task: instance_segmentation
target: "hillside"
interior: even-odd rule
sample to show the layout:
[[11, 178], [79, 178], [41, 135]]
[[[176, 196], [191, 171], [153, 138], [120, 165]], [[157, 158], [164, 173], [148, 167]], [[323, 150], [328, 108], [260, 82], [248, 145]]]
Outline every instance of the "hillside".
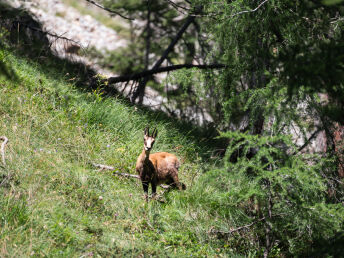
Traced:
[[[315, 4], [310, 1], [261, 1], [259, 5], [254, 1], [150, 1], [148, 5], [145, 1], [100, 0], [96, 2], [111, 10], [118, 11], [132, 19], [128, 28], [97, 8], [75, 0], [43, 1], [0, 1], [0, 141], [5, 135], [9, 140], [0, 161], [0, 257], [46, 256], [51, 257], [238, 257], [341, 257], [344, 252], [344, 111], [343, 56], [344, 1], [325, 1]], [[135, 174], [135, 162], [143, 147], [143, 135], [145, 126], [158, 129], [158, 136], [152, 152], [165, 151], [175, 154], [181, 162], [179, 178], [186, 186], [186, 190], [166, 192], [159, 187], [157, 200], [145, 202], [141, 183], [135, 178], [122, 177], [118, 173]], [[122, 76], [109, 78], [96, 68], [99, 64]], [[184, 121], [200, 121], [208, 115], [212, 118], [205, 128]], [[67, 39], [63, 33], [80, 31], [81, 26], [82, 33], [72, 33], [67, 37], [82, 36], [78, 39]], [[93, 164], [113, 166], [112, 170], [101, 170]], [[95, 39], [86, 52], [77, 41], [86, 44]], [[111, 40], [115, 49], [101, 52]], [[98, 37], [107, 39], [96, 50]], [[163, 99], [169, 100], [170, 105], [160, 105]], [[160, 69], [172, 72], [158, 74]], [[161, 102], [145, 103], [144, 99]], [[120, 92], [125, 88], [129, 95]]]
[[[196, 183], [204, 166], [200, 157], [212, 151], [206, 143], [202, 144], [202, 139], [195, 137], [192, 131], [182, 130], [178, 123], [169, 122], [161, 115], [152, 113], [129, 106], [123, 100], [104, 97], [97, 93], [80, 92], [72, 83], [68, 83], [67, 71], [61, 71], [61, 67], [43, 66], [3, 50], [2, 54], [17, 76], [17, 80], [1, 79], [0, 111], [1, 115], [1, 135], [5, 135], [10, 139], [6, 151], [6, 165], [1, 166], [1, 188], [0, 213], [1, 223], [0, 256], [43, 256], [47, 255], [67, 257], [125, 255], [135, 256], [144, 255], [174, 256], [187, 255], [215, 255], [220, 244], [208, 237], [207, 232], [216, 219], [216, 214], [210, 214], [195, 202], [186, 200], [204, 190], [190, 186]], [[180, 172], [180, 178], [189, 188], [184, 192], [171, 192], [160, 197], [163, 202], [144, 202], [141, 186], [136, 179], [114, 177], [111, 171], [99, 171], [91, 166], [92, 161], [114, 166], [118, 171], [135, 174], [135, 161], [143, 146], [143, 128], [147, 125], [158, 128], [159, 134], [154, 151], [163, 150], [177, 154], [183, 163]], [[225, 249], [221, 249], [222, 254], [229, 251]]]

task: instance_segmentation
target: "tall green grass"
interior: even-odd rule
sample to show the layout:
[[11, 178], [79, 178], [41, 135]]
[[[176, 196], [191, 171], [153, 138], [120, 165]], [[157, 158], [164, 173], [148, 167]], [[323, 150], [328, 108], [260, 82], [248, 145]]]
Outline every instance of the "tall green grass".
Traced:
[[[215, 212], [206, 210], [199, 202], [199, 197], [208, 191], [206, 183], [198, 183], [200, 175], [207, 165], [201, 157], [208, 156], [212, 151], [210, 142], [199, 136], [192, 129], [158, 114], [135, 108], [119, 98], [106, 98], [98, 91], [91, 92], [81, 91], [68, 81], [67, 71], [63, 67], [36, 63], [15, 55], [6, 50], [2, 50], [3, 61], [13, 69], [17, 76], [16, 80], [0, 78], [0, 134], [8, 137], [10, 141], [6, 149], [6, 165], [0, 166], [0, 257], [42, 256], [79, 257], [88, 255], [103, 256], [167, 256], [172, 257], [191, 256], [225, 256], [231, 254], [231, 249], [224, 241], [213, 237], [209, 232], [213, 226], [221, 222], [221, 216]], [[159, 132], [154, 151], [168, 151], [174, 153], [181, 159], [180, 179], [189, 188], [184, 192], [174, 191], [164, 194], [159, 190], [161, 202], [156, 201], [144, 202], [142, 186], [138, 180], [112, 176], [112, 171], [99, 171], [92, 166], [92, 162], [113, 165], [119, 172], [135, 173], [135, 162], [142, 149], [143, 139], [143, 130], [146, 125], [157, 127]]]

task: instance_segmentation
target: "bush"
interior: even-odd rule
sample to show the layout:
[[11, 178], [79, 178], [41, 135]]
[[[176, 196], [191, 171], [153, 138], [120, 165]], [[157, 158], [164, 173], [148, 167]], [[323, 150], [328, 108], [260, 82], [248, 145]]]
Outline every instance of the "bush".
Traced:
[[[226, 219], [211, 230], [217, 237], [224, 239], [239, 252], [247, 255], [251, 253], [258, 255], [269, 254], [269, 256], [280, 256], [282, 252], [287, 255], [310, 255], [317, 247], [313, 244], [322, 239], [330, 244], [338, 242], [333, 240], [339, 232], [343, 231], [344, 208], [341, 202], [329, 203], [327, 187], [329, 179], [326, 175], [330, 173], [331, 169], [335, 169], [334, 162], [329, 159], [315, 155], [304, 155], [298, 154], [295, 147], [287, 136], [260, 136], [228, 131], [220, 136], [230, 140], [222, 168], [215, 169], [204, 175], [198, 187], [207, 187], [198, 201], [213, 213], [217, 214]], [[336, 246], [329, 246], [323, 253], [330, 254]]]

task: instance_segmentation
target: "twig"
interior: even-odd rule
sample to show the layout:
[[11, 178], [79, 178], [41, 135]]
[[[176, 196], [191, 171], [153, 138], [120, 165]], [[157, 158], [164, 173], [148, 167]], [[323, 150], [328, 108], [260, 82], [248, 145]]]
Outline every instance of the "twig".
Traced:
[[261, 218], [252, 222], [252, 223], [236, 228], [229, 231], [225, 231], [213, 230], [212, 228], [211, 233], [217, 234], [228, 235], [229, 235], [238, 231], [249, 228], [255, 224], [266, 219], [265, 218], [264, 216], [263, 218]]
[[123, 18], [129, 20], [135, 20], [132, 18], [130, 18], [123, 15], [118, 12], [115, 11], [105, 7], [99, 4], [94, 1], [90, 0], [84, 0], [96, 6], [113, 14], [118, 15]]
[[248, 13], [257, 11], [260, 7], [268, 1], [269, 0], [265, 0], [259, 4], [255, 9], [251, 10], [247, 10], [236, 13], [232, 15], [231, 14], [231, 18], [244, 13]]
[[8, 138], [5, 136], [0, 136], [0, 140], [4, 141], [3, 142], [1, 145], [1, 146], [0, 153], [1, 151], [3, 165], [6, 165], [5, 158], [5, 147], [8, 142]]
[[[126, 173], [122, 173], [117, 171], [113, 171], [116, 169], [114, 167], [106, 165], [100, 164], [92, 163], [92, 165], [99, 168], [103, 170], [112, 170], [115, 175], [117, 175], [127, 177], [131, 177], [135, 178], [140, 179], [139, 175], [135, 175]], [[169, 189], [171, 187], [167, 185], [158, 185], [161, 187], [165, 189]]]
[[[263, 1], [255, 8], [251, 10], [246, 10], [238, 12], [229, 16], [229, 18], [232, 18], [236, 16], [241, 14], [254, 12], [258, 10], [261, 6], [267, 2], [269, 0], [265, 0]], [[213, 12], [209, 13], [196, 15], [198, 17], [212, 17], [223, 14], [223, 12]]]
[[[166, 1], [170, 4], [171, 4], [173, 8], [177, 10], [179, 12], [185, 15], [186, 14], [188, 13], [184, 12], [185, 11], [191, 12], [192, 12], [192, 9], [188, 8], [176, 3], [171, 0], [164, 0]], [[185, 10], [183, 11], [180, 10], [179, 9]]]

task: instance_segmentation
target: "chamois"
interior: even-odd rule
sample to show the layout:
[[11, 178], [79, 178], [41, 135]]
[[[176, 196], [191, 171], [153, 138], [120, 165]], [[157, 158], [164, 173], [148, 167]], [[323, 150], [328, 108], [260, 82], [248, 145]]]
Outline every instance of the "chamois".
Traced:
[[137, 160], [136, 166], [136, 170], [140, 177], [142, 184], [146, 201], [148, 201], [148, 193], [149, 183], [152, 187], [152, 198], [154, 198], [156, 194], [156, 189], [157, 185], [165, 183], [166, 184], [173, 188], [177, 188], [180, 190], [185, 190], [186, 188], [184, 184], [179, 182], [178, 175], [178, 169], [180, 164], [176, 156], [172, 154], [165, 152], [161, 152], [150, 154], [152, 148], [156, 138], [157, 134], [157, 129], [154, 129], [151, 135], [149, 135], [149, 129], [147, 126], [144, 131], [144, 147], [142, 151]]

